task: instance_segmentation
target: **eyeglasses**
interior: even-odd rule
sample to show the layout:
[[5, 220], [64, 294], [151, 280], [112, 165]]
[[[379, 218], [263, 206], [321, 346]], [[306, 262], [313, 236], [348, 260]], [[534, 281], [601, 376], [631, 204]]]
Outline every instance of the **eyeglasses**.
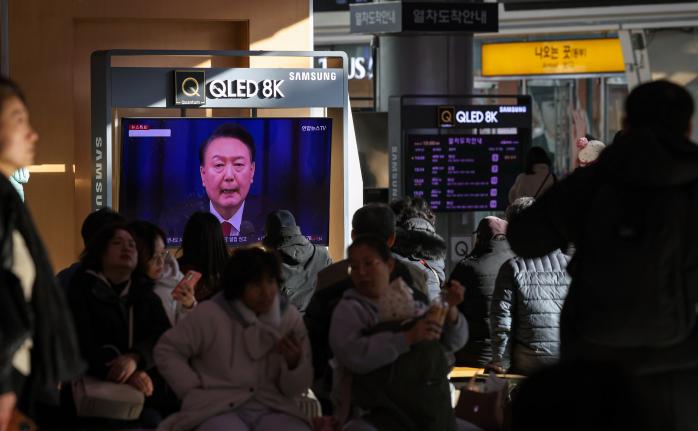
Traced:
[[156, 263], [160, 261], [164, 262], [167, 258], [170, 252], [166, 250], [158, 254], [154, 254], [149, 260], [150, 263]]

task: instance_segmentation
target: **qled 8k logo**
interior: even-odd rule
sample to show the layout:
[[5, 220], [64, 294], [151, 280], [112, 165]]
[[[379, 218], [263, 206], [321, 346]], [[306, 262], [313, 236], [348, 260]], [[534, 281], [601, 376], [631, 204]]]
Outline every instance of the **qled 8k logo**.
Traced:
[[498, 123], [497, 115], [499, 111], [472, 111], [474, 110], [466, 111], [461, 110], [456, 112], [456, 121], [461, 124], [473, 124], [485, 123], [487, 124]]

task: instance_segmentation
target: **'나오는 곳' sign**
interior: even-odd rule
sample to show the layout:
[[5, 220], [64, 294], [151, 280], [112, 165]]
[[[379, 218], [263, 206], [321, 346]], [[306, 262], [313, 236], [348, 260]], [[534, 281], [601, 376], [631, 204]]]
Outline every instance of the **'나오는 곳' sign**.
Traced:
[[526, 42], [482, 44], [482, 76], [523, 75], [576, 74], [583, 73], [611, 73], [624, 71], [624, 63], [620, 40], [616, 38], [598, 39]]

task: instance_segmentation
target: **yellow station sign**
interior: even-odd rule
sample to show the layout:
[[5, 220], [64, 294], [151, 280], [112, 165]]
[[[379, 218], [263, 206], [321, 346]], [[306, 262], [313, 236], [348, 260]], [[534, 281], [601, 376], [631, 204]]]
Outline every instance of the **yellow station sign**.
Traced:
[[623, 56], [620, 41], [616, 38], [599, 39], [550, 41], [482, 44], [482, 76], [533, 75], [599, 73], [624, 72]]

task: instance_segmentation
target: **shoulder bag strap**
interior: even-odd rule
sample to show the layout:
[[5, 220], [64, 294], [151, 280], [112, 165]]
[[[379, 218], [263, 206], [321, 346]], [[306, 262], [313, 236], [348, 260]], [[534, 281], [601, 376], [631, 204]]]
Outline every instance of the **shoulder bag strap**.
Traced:
[[441, 281], [437, 272], [431, 265], [429, 265], [427, 261], [423, 259], [420, 259], [419, 262], [421, 264], [431, 272], [435, 277], [439, 284], [440, 285], [441, 285]]
[[537, 198], [543, 187], [547, 181], [548, 178], [550, 177], [551, 173], [549, 172], [544, 179], [540, 185], [537, 191], [533, 197], [534, 199]]

